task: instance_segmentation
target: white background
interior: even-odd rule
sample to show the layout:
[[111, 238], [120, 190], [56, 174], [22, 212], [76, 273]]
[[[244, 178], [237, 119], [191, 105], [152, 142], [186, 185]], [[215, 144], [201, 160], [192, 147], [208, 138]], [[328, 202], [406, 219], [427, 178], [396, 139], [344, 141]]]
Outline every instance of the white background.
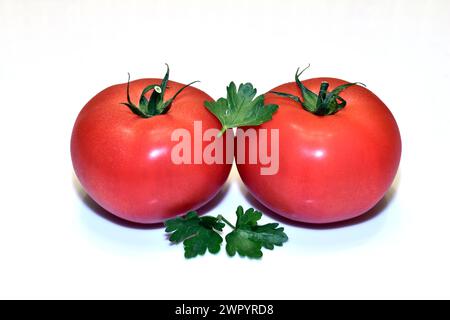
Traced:
[[[0, 0], [0, 155], [0, 298], [294, 298], [450, 298], [450, 212], [449, 208], [450, 119], [450, 1], [440, 1], [223, 1], [12, 1]], [[132, 228], [98, 213], [99, 209], [88, 202], [74, 180], [69, 151], [71, 129], [78, 112], [90, 98], [105, 87], [126, 81], [127, 71], [135, 78], [163, 76], [166, 61], [172, 68], [171, 79], [185, 83], [198, 79], [203, 80], [197, 86], [215, 98], [222, 96], [229, 81], [251, 81], [262, 93], [281, 83], [291, 81], [296, 67], [312, 63], [305, 77], [330, 76], [362, 82], [383, 99], [397, 118], [403, 138], [403, 153], [399, 175], [387, 199], [374, 216], [334, 228], [309, 228], [293, 225], [285, 226], [290, 239], [284, 247], [266, 253], [261, 261], [227, 257], [225, 253], [185, 261], [182, 246], [170, 246], [161, 228]], [[235, 170], [222, 197], [208, 207], [211, 214], [222, 214], [232, 220], [237, 204], [250, 205]]]

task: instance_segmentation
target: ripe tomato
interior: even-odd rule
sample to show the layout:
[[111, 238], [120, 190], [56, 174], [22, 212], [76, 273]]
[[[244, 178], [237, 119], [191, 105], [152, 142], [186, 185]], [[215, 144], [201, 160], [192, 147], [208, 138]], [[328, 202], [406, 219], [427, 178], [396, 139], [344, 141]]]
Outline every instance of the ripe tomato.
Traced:
[[[279, 129], [279, 172], [274, 175], [260, 175], [261, 163], [253, 164], [237, 164], [241, 178], [251, 194], [263, 204], [275, 212], [290, 219], [310, 223], [329, 223], [349, 219], [367, 212], [384, 196], [393, 181], [398, 168], [401, 152], [401, 141], [398, 127], [392, 114], [382, 101], [370, 91], [362, 86], [354, 85], [344, 90], [338, 95], [347, 102], [346, 107], [331, 115], [317, 115], [308, 111], [299, 103], [285, 96], [275, 95], [274, 91], [294, 95], [304, 102], [304, 97], [298, 83], [290, 82], [275, 88], [265, 96], [265, 103], [279, 105], [279, 109], [274, 115], [272, 120], [260, 125], [260, 129]], [[349, 82], [332, 78], [317, 78], [302, 81], [303, 85], [317, 94], [322, 83], [327, 82], [332, 89]], [[245, 148], [248, 153], [248, 146], [239, 146]]]
[[[126, 102], [127, 94], [127, 84], [119, 84], [105, 89], [90, 100], [80, 113], [73, 128], [71, 143], [72, 160], [76, 175], [87, 193], [100, 205], [108, 211], [126, 220], [141, 223], [157, 223], [174, 216], [188, 212], [201, 206], [213, 198], [224, 184], [231, 169], [231, 164], [174, 164], [171, 160], [171, 148], [178, 143], [170, 140], [173, 130], [182, 128], [194, 135], [194, 120], [202, 121], [202, 133], [209, 128], [220, 128], [220, 122], [203, 107], [204, 102], [213, 100], [207, 94], [193, 87], [187, 87], [173, 100], [167, 113], [144, 118], [134, 113], [121, 103]], [[162, 79], [141, 79], [129, 83], [129, 94], [132, 101], [139, 101], [139, 97], [144, 88], [150, 85], [158, 85], [157, 89], [161, 92]], [[164, 100], [168, 100], [184, 86], [180, 83], [168, 81], [163, 89]], [[201, 146], [205, 148], [208, 143], [202, 142]]]

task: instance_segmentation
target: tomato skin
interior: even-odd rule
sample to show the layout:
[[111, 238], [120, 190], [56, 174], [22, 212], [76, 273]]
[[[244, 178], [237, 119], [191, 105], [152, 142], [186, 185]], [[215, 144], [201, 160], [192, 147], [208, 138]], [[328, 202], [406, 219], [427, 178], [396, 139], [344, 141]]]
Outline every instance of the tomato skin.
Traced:
[[[158, 223], [175, 216], [199, 208], [213, 198], [220, 190], [229, 175], [231, 164], [174, 164], [171, 159], [171, 149], [177, 142], [171, 141], [171, 135], [174, 129], [185, 128], [194, 138], [194, 120], [202, 121], [203, 132], [210, 128], [220, 129], [220, 123], [203, 105], [206, 100], [213, 100], [207, 94], [193, 87], [188, 87], [177, 96], [167, 113], [149, 118], [142, 118], [136, 115], [127, 107], [119, 103], [126, 102], [126, 84], [120, 84], [105, 89], [89, 101], [79, 114], [73, 129], [71, 141], [71, 153], [74, 170], [85, 191], [102, 207], [113, 214], [129, 221], [140, 223]], [[138, 104], [140, 94], [146, 85], [160, 84], [162, 79], [142, 79], [130, 82], [130, 92], [131, 100]], [[169, 100], [183, 85], [179, 83], [169, 81], [164, 100]], [[203, 142], [204, 149], [208, 142]]]
[[[350, 219], [365, 213], [381, 200], [391, 185], [398, 169], [401, 153], [401, 139], [397, 124], [392, 114], [382, 101], [367, 89], [361, 86], [353, 86], [344, 90], [340, 95], [347, 102], [347, 106], [333, 115], [325, 116], [317, 116], [304, 110], [299, 104], [287, 98], [270, 93], [265, 95], [265, 104], [278, 104], [280, 107], [274, 115], [272, 120], [263, 124], [258, 128], [267, 129], [279, 129], [280, 141], [279, 172], [274, 175], [260, 175], [261, 163], [253, 164], [237, 164], [241, 178], [251, 194], [264, 205], [273, 211], [292, 220], [310, 223], [330, 223]], [[303, 81], [304, 85], [314, 92], [318, 92], [322, 81], [328, 81], [331, 89], [348, 82], [332, 78], [315, 78]], [[270, 90], [302, 96], [296, 84], [292, 81]], [[249, 149], [248, 145], [237, 147]]]

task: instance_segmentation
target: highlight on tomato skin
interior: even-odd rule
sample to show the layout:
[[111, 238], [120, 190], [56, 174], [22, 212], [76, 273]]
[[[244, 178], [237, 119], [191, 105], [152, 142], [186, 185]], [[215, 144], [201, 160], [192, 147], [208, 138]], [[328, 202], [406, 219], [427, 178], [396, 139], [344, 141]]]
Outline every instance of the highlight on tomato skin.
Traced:
[[251, 194], [259, 201], [272, 211], [292, 220], [309, 223], [330, 223], [350, 219], [363, 214], [376, 205], [384, 196], [393, 182], [399, 165], [401, 154], [401, 139], [399, 129], [391, 112], [379, 98], [364, 86], [333, 78], [315, 78], [301, 81], [302, 86], [318, 96], [324, 84], [330, 91], [341, 86], [346, 87], [339, 92], [339, 99], [345, 102], [344, 106], [322, 106], [321, 114], [315, 112], [320, 102], [313, 95], [306, 106], [302, 88], [297, 81], [283, 84], [269, 91], [265, 96], [265, 103], [280, 106], [271, 121], [261, 124], [260, 129], [279, 129], [279, 172], [274, 175], [260, 175], [261, 163], [253, 164], [244, 163], [237, 165], [240, 176]]
[[[203, 107], [204, 101], [212, 101], [211, 97], [199, 89], [168, 80], [168, 72], [163, 79], [154, 78], [137, 80], [109, 87], [92, 98], [80, 112], [74, 125], [71, 140], [71, 153], [74, 170], [83, 188], [92, 199], [109, 212], [125, 220], [140, 223], [159, 223], [203, 206], [219, 192], [225, 183], [231, 169], [231, 164], [224, 162], [220, 164], [174, 164], [171, 158], [171, 150], [177, 142], [170, 140], [174, 130], [181, 129], [194, 135], [194, 121], [200, 121], [202, 133], [211, 128], [221, 130], [220, 122]], [[201, 145], [202, 151], [208, 144], [204, 141]]]

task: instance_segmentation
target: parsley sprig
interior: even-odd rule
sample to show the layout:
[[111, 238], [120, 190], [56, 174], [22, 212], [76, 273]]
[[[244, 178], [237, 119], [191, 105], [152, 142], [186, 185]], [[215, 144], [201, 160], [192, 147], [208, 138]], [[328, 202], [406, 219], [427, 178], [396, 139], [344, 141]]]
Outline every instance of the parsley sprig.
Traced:
[[234, 82], [231, 82], [227, 88], [227, 98], [221, 98], [214, 102], [206, 101], [205, 106], [210, 112], [218, 118], [222, 125], [220, 135], [224, 133], [227, 129], [246, 126], [256, 126], [271, 120], [273, 115], [278, 108], [278, 105], [271, 104], [265, 105], [264, 102], [264, 96], [260, 95], [255, 98], [257, 91], [251, 83], [240, 84], [238, 88], [236, 86]]
[[208, 216], [204, 216], [200, 217], [196, 211], [192, 211], [183, 216], [165, 221], [166, 232], [171, 233], [169, 240], [174, 243], [183, 243], [186, 258], [192, 258], [199, 255], [203, 255], [208, 251], [214, 254], [219, 252], [223, 241], [222, 234], [225, 224], [233, 230], [225, 236], [226, 244], [226, 250], [229, 256], [234, 256], [237, 252], [241, 257], [258, 258], [263, 257], [262, 248], [273, 250], [275, 246], [282, 246], [288, 239], [283, 227], [279, 227], [279, 223], [270, 223], [263, 225], [258, 225], [258, 221], [262, 218], [262, 213], [252, 208], [248, 209], [244, 212], [243, 206], [239, 206], [236, 212], [237, 218], [235, 226], [220, 214], [216, 217]]

